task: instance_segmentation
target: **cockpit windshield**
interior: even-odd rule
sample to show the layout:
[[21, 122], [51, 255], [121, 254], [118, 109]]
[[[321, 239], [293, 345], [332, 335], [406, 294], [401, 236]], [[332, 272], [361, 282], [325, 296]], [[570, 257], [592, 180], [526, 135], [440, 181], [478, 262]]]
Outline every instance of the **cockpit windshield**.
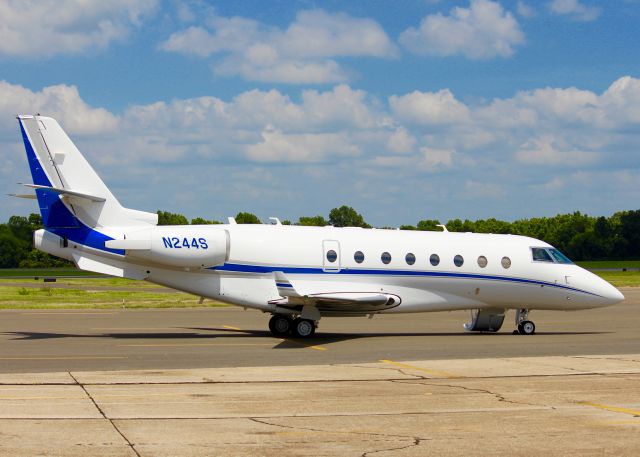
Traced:
[[553, 262], [553, 260], [551, 256], [547, 251], [546, 249], [542, 248], [534, 248], [536, 247], [532, 248], [532, 256], [534, 261]]
[[544, 262], [566, 264], [572, 264], [573, 262], [567, 257], [558, 250], [554, 248], [545, 248], [531, 247], [533, 261], [538, 262]]
[[573, 262], [561, 252], [557, 249], [553, 248], [548, 249], [548, 250], [551, 255], [556, 263], [567, 264], [572, 264]]

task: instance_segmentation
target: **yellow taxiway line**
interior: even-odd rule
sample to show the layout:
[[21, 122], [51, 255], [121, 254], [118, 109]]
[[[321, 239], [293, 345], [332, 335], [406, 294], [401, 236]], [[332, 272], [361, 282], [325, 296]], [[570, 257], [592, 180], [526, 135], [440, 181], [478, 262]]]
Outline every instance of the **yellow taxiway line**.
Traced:
[[637, 410], [621, 407], [612, 406], [589, 402], [579, 402], [579, 404], [613, 412], [628, 414], [635, 416], [640, 416], [640, 410]]

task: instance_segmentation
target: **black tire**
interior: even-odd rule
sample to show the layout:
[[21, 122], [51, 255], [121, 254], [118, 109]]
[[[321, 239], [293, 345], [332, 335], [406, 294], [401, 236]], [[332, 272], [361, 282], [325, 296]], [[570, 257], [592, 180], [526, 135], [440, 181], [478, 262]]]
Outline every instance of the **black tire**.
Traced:
[[315, 333], [315, 322], [311, 320], [299, 318], [294, 320], [292, 325], [291, 332], [294, 337], [303, 338], [311, 338]]
[[527, 321], [522, 321], [518, 326], [518, 332], [522, 335], [533, 335], [535, 332], [535, 324], [531, 321], [525, 320]]
[[287, 315], [274, 314], [271, 318], [269, 322], [269, 328], [273, 336], [279, 337], [288, 335], [292, 328], [292, 321]]

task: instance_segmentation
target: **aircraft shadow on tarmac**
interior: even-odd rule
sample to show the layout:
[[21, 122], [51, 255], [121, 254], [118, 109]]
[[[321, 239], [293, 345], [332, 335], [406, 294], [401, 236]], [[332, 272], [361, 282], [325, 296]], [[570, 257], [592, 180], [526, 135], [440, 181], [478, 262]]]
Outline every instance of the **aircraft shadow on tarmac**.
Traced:
[[[180, 339], [193, 339], [208, 340], [262, 337], [273, 338], [278, 341], [272, 349], [289, 349], [298, 348], [302, 345], [306, 346], [335, 343], [350, 340], [369, 338], [382, 338], [393, 337], [397, 338], [410, 337], [449, 337], [454, 336], [468, 338], [473, 337], [491, 336], [495, 337], [512, 335], [506, 332], [498, 333], [435, 332], [391, 332], [373, 333], [369, 332], [351, 333], [321, 333], [312, 338], [307, 339], [287, 338], [274, 338], [270, 332], [262, 330], [247, 330], [211, 327], [192, 327], [179, 329], [198, 331], [199, 332], [135, 332], [101, 333], [80, 334], [74, 333], [33, 332], [22, 331], [4, 332], [4, 335], [13, 336], [12, 340], [39, 340], [73, 338], [147, 339], [165, 340]], [[614, 332], [539, 332], [534, 336], [529, 336], [526, 340], [540, 336], [569, 335], [597, 335], [613, 333]], [[200, 331], [213, 332], [217, 333], [200, 333]]]

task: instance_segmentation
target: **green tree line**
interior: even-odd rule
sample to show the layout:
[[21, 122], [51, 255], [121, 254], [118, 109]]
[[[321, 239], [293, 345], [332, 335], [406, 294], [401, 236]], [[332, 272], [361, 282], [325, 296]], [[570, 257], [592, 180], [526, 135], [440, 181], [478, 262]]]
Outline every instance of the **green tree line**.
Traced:
[[[522, 219], [511, 222], [491, 218], [473, 221], [457, 219], [449, 220], [445, 225], [450, 232], [469, 232], [525, 235], [545, 241], [561, 250], [574, 260], [607, 260], [640, 259], [640, 210], [618, 212], [609, 217], [594, 217], [577, 212], [549, 217]], [[25, 268], [68, 266], [71, 263], [40, 252], [32, 248], [32, 235], [35, 230], [42, 228], [41, 216], [34, 213], [27, 217], [11, 216], [7, 222], [0, 225], [0, 268]], [[331, 209], [327, 219], [321, 215], [299, 217], [298, 221], [283, 221], [283, 225], [353, 227], [371, 228], [360, 213], [348, 206]], [[158, 225], [186, 225], [221, 224], [222, 222], [198, 217], [189, 221], [184, 215], [158, 210]], [[440, 220], [424, 219], [413, 225], [401, 225], [400, 230], [439, 231]], [[261, 224], [260, 218], [250, 212], [239, 212], [234, 219], [239, 224]]]

